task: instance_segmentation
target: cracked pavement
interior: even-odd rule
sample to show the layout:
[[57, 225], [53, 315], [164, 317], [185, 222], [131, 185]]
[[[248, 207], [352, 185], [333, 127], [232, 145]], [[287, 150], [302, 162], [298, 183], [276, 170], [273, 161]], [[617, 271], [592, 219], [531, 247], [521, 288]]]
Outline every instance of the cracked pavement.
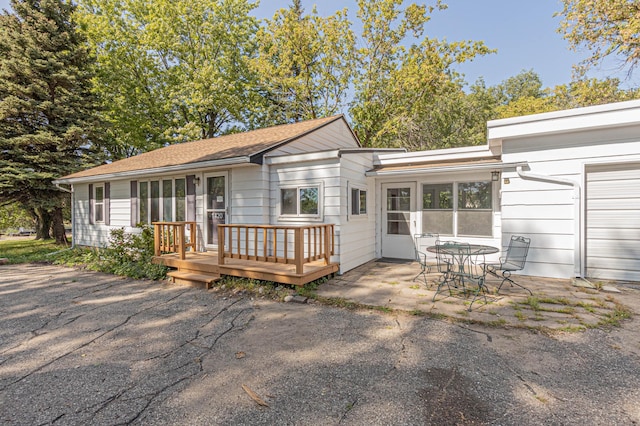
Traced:
[[[640, 344], [637, 319], [628, 320], [620, 328], [548, 335], [517, 329], [493, 328], [369, 310], [352, 311], [315, 304], [285, 304], [248, 296], [240, 297], [159, 282], [131, 280], [87, 271], [44, 265], [0, 266], [0, 425], [240, 424], [344, 425], [375, 424], [498, 424], [502, 425], [575, 424], [637, 424], [640, 420]], [[242, 384], [255, 392], [269, 407], [261, 406], [243, 389]]]

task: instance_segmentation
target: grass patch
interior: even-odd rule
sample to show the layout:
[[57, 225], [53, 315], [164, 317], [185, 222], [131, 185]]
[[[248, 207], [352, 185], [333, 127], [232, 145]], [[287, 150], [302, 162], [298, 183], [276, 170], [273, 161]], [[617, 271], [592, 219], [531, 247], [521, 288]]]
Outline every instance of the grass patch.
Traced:
[[9, 264], [16, 264], [36, 262], [51, 262], [50, 254], [66, 249], [68, 247], [56, 244], [54, 240], [17, 239], [15, 240], [8, 240], [0, 241], [0, 257], [7, 258]]

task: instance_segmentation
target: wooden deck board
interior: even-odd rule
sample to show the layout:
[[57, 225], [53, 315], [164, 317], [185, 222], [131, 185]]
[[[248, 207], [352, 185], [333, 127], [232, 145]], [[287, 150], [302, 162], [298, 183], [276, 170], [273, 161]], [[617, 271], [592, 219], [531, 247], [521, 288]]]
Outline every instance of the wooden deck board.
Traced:
[[177, 253], [154, 257], [152, 262], [181, 270], [193, 271], [204, 274], [208, 273], [212, 275], [228, 275], [246, 278], [257, 279], [295, 285], [302, 285], [328, 275], [335, 273], [339, 270], [339, 265], [335, 263], [324, 264], [322, 260], [311, 262], [304, 265], [303, 274], [297, 274], [294, 264], [271, 263], [247, 260], [225, 258], [225, 265], [218, 265], [218, 252], [187, 252], [184, 260], [179, 259]]

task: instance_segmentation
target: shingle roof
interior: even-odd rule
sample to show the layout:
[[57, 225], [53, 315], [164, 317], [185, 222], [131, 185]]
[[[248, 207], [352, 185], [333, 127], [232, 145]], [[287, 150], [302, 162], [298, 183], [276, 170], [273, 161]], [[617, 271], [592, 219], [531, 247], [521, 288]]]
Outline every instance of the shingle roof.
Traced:
[[342, 114], [330, 117], [315, 119], [296, 123], [280, 125], [256, 130], [179, 144], [172, 145], [106, 164], [68, 175], [58, 180], [65, 180], [96, 176], [183, 165], [248, 156], [249, 157], [257, 156], [270, 150], [294, 140], [343, 117]]

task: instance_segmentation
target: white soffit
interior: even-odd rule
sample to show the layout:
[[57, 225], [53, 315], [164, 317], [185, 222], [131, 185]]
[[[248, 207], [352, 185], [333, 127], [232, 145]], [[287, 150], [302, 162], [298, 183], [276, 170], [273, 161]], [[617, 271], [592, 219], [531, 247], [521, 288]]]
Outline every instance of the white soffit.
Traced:
[[487, 123], [489, 144], [505, 139], [592, 129], [633, 125], [640, 124], [640, 100], [630, 101], [538, 114], [490, 121]]

